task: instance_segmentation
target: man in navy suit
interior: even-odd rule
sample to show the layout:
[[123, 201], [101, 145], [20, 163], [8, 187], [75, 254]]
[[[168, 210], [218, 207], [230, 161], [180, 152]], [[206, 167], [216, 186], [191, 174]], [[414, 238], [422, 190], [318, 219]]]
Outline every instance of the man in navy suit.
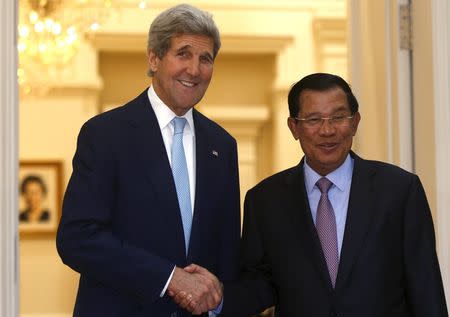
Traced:
[[[190, 305], [192, 313], [210, 316], [220, 312], [222, 297], [222, 283], [236, 278], [240, 226], [238, 170], [236, 141], [221, 127], [198, 112], [193, 108], [202, 98], [211, 80], [214, 61], [220, 47], [220, 36], [210, 14], [188, 5], [180, 5], [162, 12], [153, 22], [149, 30], [148, 47], [149, 75], [153, 77], [152, 85], [136, 98], [123, 106], [95, 117], [86, 122], [81, 129], [73, 162], [73, 172], [64, 197], [62, 216], [57, 235], [57, 249], [64, 263], [81, 274], [73, 316], [87, 317], [190, 316], [188, 312], [177, 305], [172, 297], [182, 294]], [[178, 121], [183, 121], [184, 129], [178, 143], [182, 150], [185, 186], [179, 186], [173, 164], [175, 140], [174, 129]], [[193, 263], [196, 271], [182, 269]], [[188, 212], [188, 228], [185, 221], [187, 207]]]
[[304, 77], [291, 88], [288, 98], [290, 116], [286, 122], [294, 138], [299, 141], [305, 156], [298, 165], [267, 178], [247, 193], [244, 208], [244, 220], [241, 253], [241, 280], [235, 284], [225, 283], [224, 290], [223, 316], [248, 316], [275, 304], [275, 315], [279, 317], [448, 317], [440, 270], [435, 248], [435, 239], [432, 218], [423, 187], [417, 176], [390, 164], [362, 159], [350, 150], [361, 118], [358, 108], [358, 103], [349, 86], [342, 78], [329, 74], [319, 73]]

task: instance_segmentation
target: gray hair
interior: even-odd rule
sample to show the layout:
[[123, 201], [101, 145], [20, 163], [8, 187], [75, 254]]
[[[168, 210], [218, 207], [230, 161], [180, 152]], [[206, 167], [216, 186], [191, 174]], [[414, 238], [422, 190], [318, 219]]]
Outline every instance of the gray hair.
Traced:
[[[147, 52], [153, 51], [158, 58], [163, 58], [170, 47], [172, 37], [185, 34], [196, 35], [202, 35], [212, 38], [214, 43], [213, 50], [213, 57], [215, 58], [220, 48], [221, 44], [219, 30], [214, 22], [210, 13], [201, 10], [193, 6], [186, 4], [180, 4], [164, 11], [155, 18], [150, 27], [148, 35]], [[148, 76], [153, 76], [154, 72], [149, 69]]]

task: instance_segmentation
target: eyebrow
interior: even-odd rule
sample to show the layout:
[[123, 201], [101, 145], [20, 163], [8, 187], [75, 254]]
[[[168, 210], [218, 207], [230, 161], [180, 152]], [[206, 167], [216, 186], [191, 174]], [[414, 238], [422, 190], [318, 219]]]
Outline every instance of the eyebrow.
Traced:
[[[344, 105], [340, 105], [336, 110], [335, 108], [331, 114], [331, 115], [337, 113], [350, 110], [349, 111], [351, 112], [351, 109], [348, 109], [351, 107], [346, 108], [348, 107]], [[316, 116], [314, 115], [322, 116], [323, 114], [319, 112], [312, 112], [304, 115], [307, 116]]]
[[346, 105], [342, 105], [340, 106], [336, 109], [335, 110], [334, 112], [346, 111], [349, 110], [351, 111], [349, 104], [348, 106]]
[[[183, 46], [182, 46], [177, 49], [176, 48], [176, 52], [180, 52], [192, 48], [192, 46], [188, 44], [187, 44]], [[214, 59], [210, 52], [206, 51], [204, 52], [199, 55], [204, 56], [205, 56], [209, 58], [210, 60], [214, 60]]]
[[191, 49], [191, 45], [185, 44], [187, 45], [182, 46], [175, 50], [177, 51], [177, 52], [189, 49], [190, 47]]

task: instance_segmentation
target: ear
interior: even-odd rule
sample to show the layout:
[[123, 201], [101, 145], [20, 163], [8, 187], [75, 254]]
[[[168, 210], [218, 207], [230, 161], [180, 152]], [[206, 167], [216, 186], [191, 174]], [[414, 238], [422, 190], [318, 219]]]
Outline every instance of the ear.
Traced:
[[288, 117], [287, 122], [287, 124], [295, 140], [298, 140], [300, 136], [299, 135], [298, 126], [297, 122], [298, 123], [294, 118]]
[[152, 50], [149, 50], [148, 53], [148, 60], [150, 69], [152, 72], [156, 72], [158, 69], [160, 59], [157, 56]]
[[361, 116], [359, 112], [356, 112], [354, 115], [354, 117], [352, 127], [353, 133], [352, 131], [353, 136], [355, 136], [357, 131], [358, 126], [361, 119]]

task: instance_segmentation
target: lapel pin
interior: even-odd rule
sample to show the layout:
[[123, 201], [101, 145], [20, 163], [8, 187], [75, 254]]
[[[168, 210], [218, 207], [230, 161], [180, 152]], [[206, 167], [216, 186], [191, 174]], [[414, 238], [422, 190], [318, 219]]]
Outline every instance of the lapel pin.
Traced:
[[213, 150], [212, 153], [214, 156], [218, 157], [219, 154], [218, 153], [216, 150]]

